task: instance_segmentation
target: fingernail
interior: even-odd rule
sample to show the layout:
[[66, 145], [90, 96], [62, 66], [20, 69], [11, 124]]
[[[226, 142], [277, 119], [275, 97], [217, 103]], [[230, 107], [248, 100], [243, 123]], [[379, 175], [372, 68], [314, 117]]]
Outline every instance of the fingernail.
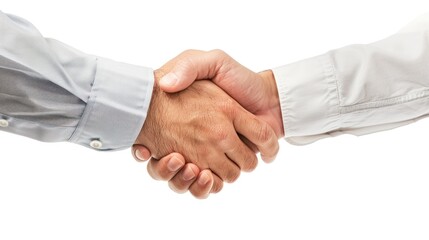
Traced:
[[203, 186], [207, 184], [210, 180], [210, 178], [208, 174], [204, 172], [203, 172], [200, 176], [198, 180], [198, 184]]
[[161, 78], [160, 83], [162, 85], [166, 86], [170, 86], [170, 87], [175, 85], [176, 84], [178, 80], [176, 74], [172, 73], [169, 73], [167, 74], [163, 77]]
[[183, 164], [177, 157], [172, 157], [168, 163], [167, 162], [167, 167], [171, 172], [175, 172], [184, 165]]
[[139, 150], [135, 150], [135, 155], [137, 159], [141, 161], [145, 161], [146, 160], [142, 155]]
[[196, 177], [196, 176], [194, 172], [190, 167], [188, 167], [184, 170], [183, 174], [183, 178], [185, 181], [189, 181], [194, 178]]

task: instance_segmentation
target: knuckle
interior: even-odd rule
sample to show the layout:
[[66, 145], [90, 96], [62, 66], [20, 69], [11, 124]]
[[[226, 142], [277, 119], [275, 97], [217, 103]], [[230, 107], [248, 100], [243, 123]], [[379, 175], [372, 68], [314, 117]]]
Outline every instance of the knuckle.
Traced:
[[273, 153], [268, 157], [268, 161], [266, 162], [270, 162], [274, 161], [278, 153], [280, 148], [279, 147], [278, 142], [276, 142], [275, 146], [273, 148]]
[[179, 56], [186, 56], [194, 54], [198, 51], [194, 49], [188, 49], [186, 50], [184, 50], [181, 54], [180, 52]]
[[154, 171], [158, 177], [158, 180], [166, 181], [170, 180], [170, 172], [168, 171], [166, 166], [162, 169], [154, 169]]
[[167, 181], [169, 180], [167, 176], [164, 172], [160, 172], [153, 174], [155, 175], [155, 179], [159, 181]]
[[228, 172], [225, 180], [226, 182], [231, 183], [235, 182], [239, 177], [241, 172], [237, 169], [238, 170], [232, 170]]
[[218, 49], [214, 49], [210, 51], [210, 53], [218, 57], [223, 57], [227, 56], [226, 52], [222, 51], [224, 50]]
[[188, 57], [183, 57], [185, 58], [179, 59], [181, 60], [177, 62], [175, 68], [173, 69], [180, 71], [184, 72], [184, 73], [188, 74], [193, 71], [196, 67], [196, 66], [195, 62]]
[[268, 124], [264, 122], [265, 123], [261, 123], [259, 128], [258, 131], [258, 139], [261, 143], [265, 144], [269, 143], [272, 138], [274, 133], [271, 128]]
[[151, 177], [155, 180], [161, 180], [161, 178], [158, 173], [159, 172], [155, 170], [150, 161], [148, 165], [147, 163], [147, 171]]
[[245, 160], [245, 164], [242, 170], [245, 171], [250, 172], [254, 170], [257, 166], [258, 162], [256, 155], [252, 155], [250, 156]]
[[234, 64], [235, 62], [227, 53], [222, 50], [218, 49], [213, 49], [215, 50], [212, 50], [208, 53], [210, 54], [212, 58], [216, 59], [222, 65], [228, 65], [232, 63]]
[[147, 163], [147, 170], [149, 174], [153, 179], [161, 181], [169, 181], [172, 177], [172, 173], [168, 169], [166, 161], [162, 160], [164, 159], [158, 160], [151, 159], [149, 163], [148, 165]]
[[235, 112], [237, 103], [231, 98], [225, 98], [223, 101], [219, 102], [219, 107], [224, 113], [231, 114]]
[[187, 189], [180, 185], [179, 185], [176, 183], [172, 181], [169, 181], [168, 184], [169, 188], [173, 191], [177, 193], [178, 193], [182, 194], [187, 192]]
[[215, 141], [219, 143], [223, 143], [226, 142], [229, 137], [230, 133], [229, 133], [221, 127], [214, 129], [214, 131], [213, 136]]
[[204, 199], [208, 198], [209, 194], [204, 192], [202, 192], [195, 190], [190, 190], [191, 193], [195, 198], [200, 199]]
[[192, 196], [194, 196], [196, 198], [200, 199], [204, 199], [208, 198], [209, 194], [209, 191], [206, 189], [197, 188], [193, 189], [192, 188], [188, 191], [191, 192]]
[[217, 182], [215, 182], [212, 187], [211, 192], [212, 193], [216, 193], [220, 192], [223, 188], [223, 182], [221, 181]]
[[181, 68], [194, 67], [193, 64], [193, 63], [189, 57], [184, 57], [186, 58], [182, 58], [178, 63], [177, 61], [177, 67]]

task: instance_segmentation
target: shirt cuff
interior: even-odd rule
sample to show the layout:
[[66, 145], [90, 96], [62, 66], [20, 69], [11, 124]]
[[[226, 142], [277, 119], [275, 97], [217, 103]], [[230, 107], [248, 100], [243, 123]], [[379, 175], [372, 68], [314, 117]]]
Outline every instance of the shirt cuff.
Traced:
[[152, 69], [113, 61], [108, 59], [98, 58], [96, 72], [90, 95], [82, 117], [75, 131], [68, 141], [99, 150], [118, 150], [130, 147], [136, 139], [142, 127], [146, 117], [152, 94], [154, 81], [154, 77]]
[[330, 60], [329, 56], [325, 54], [277, 68], [273, 70], [277, 85], [279, 94], [286, 140], [290, 143], [299, 145], [308, 144], [325, 137], [330, 136], [331, 131], [338, 128], [340, 115], [339, 110], [339, 102], [337, 88], [337, 83], [335, 75], [335, 70]]

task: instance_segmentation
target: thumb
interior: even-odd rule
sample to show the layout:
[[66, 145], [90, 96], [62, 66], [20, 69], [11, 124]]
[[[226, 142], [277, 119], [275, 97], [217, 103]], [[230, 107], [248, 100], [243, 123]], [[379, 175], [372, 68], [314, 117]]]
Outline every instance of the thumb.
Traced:
[[136, 144], [132, 146], [132, 154], [136, 161], [146, 161], [150, 159], [151, 157], [151, 152], [145, 146]]
[[222, 60], [223, 55], [218, 54], [216, 51], [211, 51], [209, 52], [200, 52], [189, 55], [181, 56], [178, 57], [176, 64], [170, 72], [160, 79], [159, 85], [162, 90], [169, 93], [178, 92], [185, 89], [191, 85], [194, 81], [203, 79], [205, 80], [214, 78], [217, 74]]

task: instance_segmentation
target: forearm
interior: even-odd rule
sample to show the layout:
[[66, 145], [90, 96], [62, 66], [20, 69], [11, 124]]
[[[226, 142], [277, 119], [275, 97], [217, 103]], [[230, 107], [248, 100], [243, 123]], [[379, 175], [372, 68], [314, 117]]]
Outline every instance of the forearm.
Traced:
[[427, 38], [428, 30], [424, 24], [417, 28], [409, 28], [383, 40], [371, 44], [361, 45], [353, 45], [331, 51], [325, 54], [278, 68], [273, 70], [278, 86], [286, 139], [291, 143], [304, 144], [312, 142], [324, 137], [346, 133], [358, 135], [389, 129], [409, 123], [429, 113], [428, 102], [429, 71], [427, 67], [429, 60], [429, 46]]
[[[82, 53], [64, 44], [52, 39], [45, 39], [32, 24], [21, 18], [0, 13], [0, 31], [2, 35], [0, 42], [0, 118], [9, 123], [0, 129], [43, 141], [70, 141], [102, 150], [119, 149], [131, 146], [138, 134], [143, 124], [152, 93], [153, 75], [151, 69], [116, 62]], [[94, 140], [101, 144], [91, 144]]]

